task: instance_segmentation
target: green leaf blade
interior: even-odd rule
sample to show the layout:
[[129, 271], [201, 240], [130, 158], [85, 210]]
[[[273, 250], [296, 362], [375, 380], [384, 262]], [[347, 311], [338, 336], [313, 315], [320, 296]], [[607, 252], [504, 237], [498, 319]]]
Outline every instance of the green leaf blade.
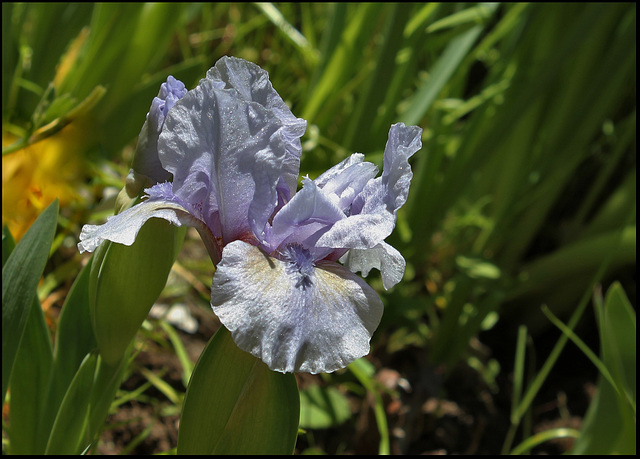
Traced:
[[44, 270], [56, 229], [58, 210], [58, 202], [56, 199], [38, 218], [12, 252], [3, 268], [2, 277], [2, 395], [3, 404], [13, 365], [35, 295], [38, 282]]
[[635, 454], [636, 450], [636, 322], [635, 313], [620, 284], [615, 282], [608, 291], [603, 304], [601, 299], [595, 303], [601, 338], [601, 359], [611, 375], [610, 379], [600, 376], [598, 383], [598, 390], [586, 414], [580, 436], [571, 452], [575, 454]]
[[50, 382], [53, 356], [51, 342], [42, 307], [35, 297], [16, 358], [18, 364], [14, 365], [10, 381], [11, 394], [10, 399], [10, 454], [43, 454], [47, 436], [45, 442], [43, 446], [38, 429], [39, 423], [42, 418], [47, 394], [46, 389]]
[[185, 396], [178, 440], [178, 454], [292, 454], [296, 442], [299, 418], [299, 395], [294, 374], [282, 374], [270, 371], [265, 364], [237, 347], [227, 329], [221, 328], [204, 350], [193, 372], [190, 384]]
[[96, 366], [98, 358], [97, 353], [93, 352], [86, 357], [72, 381], [63, 400], [52, 428], [45, 454], [79, 454], [84, 448], [83, 441], [89, 422], [89, 413], [91, 389], [93, 385]]
[[313, 385], [304, 390], [300, 391], [300, 427], [304, 429], [321, 429], [338, 426], [351, 417], [351, 411], [348, 400], [338, 389], [332, 386], [324, 387], [317, 385]]

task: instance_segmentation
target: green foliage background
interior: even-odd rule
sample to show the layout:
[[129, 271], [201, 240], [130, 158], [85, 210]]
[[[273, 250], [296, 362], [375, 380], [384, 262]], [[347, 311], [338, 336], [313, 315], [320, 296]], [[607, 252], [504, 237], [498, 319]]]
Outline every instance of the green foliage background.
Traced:
[[[449, 369], [470, 357], [470, 341], [499, 323], [533, 337], [552, 326], [541, 305], [572, 327], [580, 321], [596, 285], [618, 281], [635, 304], [636, 201], [636, 4], [357, 3], [241, 4], [2, 3], [2, 101], [3, 133], [12, 133], [16, 142], [3, 147], [3, 160], [64, 131], [68, 125], [90, 120], [91, 138], [82, 140], [84, 175], [78, 178], [83, 200], [63, 207], [41, 298], [79, 275], [82, 257], [71, 250], [84, 222], [103, 219], [113, 209], [110, 201], [99, 202], [105, 190], [121, 187], [131, 159], [132, 146], [160, 84], [170, 73], [192, 88], [221, 55], [232, 55], [251, 60], [268, 71], [273, 85], [297, 115], [308, 120], [301, 171], [312, 178], [357, 150], [379, 165], [390, 125], [399, 121], [423, 127], [423, 148], [412, 160], [414, 175], [407, 205], [399, 212], [397, 229], [389, 242], [401, 251], [408, 263], [404, 281], [388, 293], [373, 272], [369, 281], [383, 295], [386, 311], [373, 342], [373, 365], [404, 349], [418, 348], [425, 363]], [[524, 400], [514, 399], [512, 438], [569, 336], [559, 332], [558, 347], [534, 373], [538, 378], [524, 390]], [[366, 362], [351, 370], [355, 382], [371, 393], [379, 393]], [[183, 262], [205, 283], [210, 282], [211, 265]], [[381, 436], [380, 453], [389, 451], [388, 433], [378, 405], [376, 413]], [[315, 389], [302, 397], [302, 405], [319, 397]], [[325, 385], [342, 384], [341, 378], [326, 377]], [[340, 396], [331, 392], [330, 402], [340, 404]], [[610, 451], [629, 451], [619, 444]], [[516, 342], [504, 345], [521, 350]]]

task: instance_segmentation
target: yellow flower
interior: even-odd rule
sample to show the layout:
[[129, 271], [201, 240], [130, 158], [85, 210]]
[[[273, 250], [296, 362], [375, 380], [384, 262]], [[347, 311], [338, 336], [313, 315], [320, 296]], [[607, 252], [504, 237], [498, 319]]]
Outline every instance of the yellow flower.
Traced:
[[[78, 199], [78, 187], [84, 175], [84, 154], [90, 143], [90, 131], [86, 122], [76, 119], [57, 133], [40, 141], [2, 157], [2, 223], [8, 227], [16, 241], [20, 239], [42, 210], [46, 208], [55, 198], [59, 199], [61, 207]], [[15, 142], [17, 138], [11, 134], [3, 131], [2, 136], [3, 148]]]

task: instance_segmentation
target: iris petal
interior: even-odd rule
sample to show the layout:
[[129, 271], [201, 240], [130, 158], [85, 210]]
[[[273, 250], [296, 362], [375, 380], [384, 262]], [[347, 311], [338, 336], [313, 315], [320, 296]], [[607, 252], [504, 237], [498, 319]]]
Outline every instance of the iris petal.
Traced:
[[80, 241], [77, 245], [81, 254], [85, 251], [92, 252], [105, 240], [129, 246], [133, 244], [141, 227], [151, 218], [162, 218], [177, 226], [198, 226], [197, 221], [186, 208], [174, 202], [161, 200], [147, 200], [128, 209], [116, 215], [109, 217], [104, 225], [84, 225], [80, 235]]
[[279, 131], [281, 126], [273, 114], [258, 104], [241, 100], [234, 89], [217, 89], [211, 80], [202, 80], [198, 87], [191, 91], [176, 104], [167, 117], [159, 142], [160, 158], [165, 168], [173, 174], [173, 192], [186, 202], [199, 203], [209, 225], [213, 226], [214, 214], [218, 214], [223, 239], [225, 243], [239, 238], [253, 230], [260, 234], [277, 203], [276, 186], [279, 179], [285, 152]]
[[185, 202], [198, 203], [210, 228], [226, 243], [236, 239], [253, 237], [262, 238], [267, 222], [278, 205], [288, 200], [295, 191], [301, 151], [300, 139], [306, 128], [306, 121], [295, 117], [270, 84], [267, 73], [254, 64], [236, 58], [223, 58], [208, 72], [195, 89], [188, 92], [169, 112], [159, 140], [159, 154], [163, 167], [173, 174], [173, 191]]
[[[341, 209], [348, 215], [350, 212], [350, 208], [353, 201], [362, 191], [369, 181], [377, 175], [378, 169], [374, 164], [367, 162], [357, 162], [346, 167], [337, 174], [325, 182], [322, 187], [323, 192]], [[318, 184], [317, 179], [314, 183]]]
[[278, 188], [282, 193], [286, 202], [296, 193], [302, 148], [300, 139], [306, 130], [306, 120], [295, 117], [289, 108], [272, 86], [267, 72], [255, 64], [238, 58], [224, 56], [207, 73], [207, 78], [224, 83], [224, 88], [236, 90], [241, 98], [248, 102], [256, 102], [273, 113], [283, 127], [281, 134], [287, 154], [284, 160], [281, 173], [281, 179]]
[[372, 268], [378, 269], [381, 273], [384, 288], [388, 289], [399, 283], [402, 279], [406, 265], [406, 263], [400, 252], [390, 245], [383, 242], [372, 248], [368, 249], [351, 249], [339, 260], [353, 272], [361, 272], [362, 276], [366, 277]]
[[418, 126], [405, 126], [402, 122], [392, 126], [389, 133], [389, 139], [385, 148], [384, 157], [384, 167], [382, 176], [368, 181], [360, 193], [354, 199], [351, 206], [349, 218], [339, 221], [317, 241], [317, 245], [324, 247], [366, 249], [372, 248], [386, 239], [394, 229], [396, 220], [396, 212], [406, 202], [412, 173], [408, 158], [421, 148], [420, 136], [422, 131]]
[[258, 248], [240, 241], [235, 241], [225, 247], [222, 259], [213, 278], [212, 293], [212, 310], [231, 332], [235, 342], [239, 347], [264, 361], [270, 369], [281, 372], [297, 371], [315, 373], [334, 371], [367, 354], [371, 337], [378, 325], [383, 311], [383, 306], [376, 292], [361, 279], [336, 263], [323, 261], [309, 267], [312, 258], [298, 257], [281, 260], [270, 257]]
[[266, 246], [274, 250], [284, 243], [300, 243], [309, 248], [314, 244], [308, 239], [314, 237], [313, 242], [319, 237], [316, 233], [325, 231], [336, 222], [347, 217], [339, 207], [309, 179], [305, 178], [303, 182], [303, 188], [274, 216], [272, 228], [266, 239]]
[[185, 85], [180, 81], [169, 75], [166, 82], [162, 83], [157, 97], [154, 98], [144, 124], [138, 137], [138, 142], [132, 167], [135, 172], [149, 177], [151, 184], [170, 180], [171, 176], [162, 166], [158, 156], [158, 139], [168, 113], [178, 100], [184, 96], [187, 92]]
[[317, 177], [314, 181], [318, 187], [322, 188], [331, 180], [339, 175], [343, 171], [347, 168], [355, 164], [359, 164], [364, 162], [364, 155], [360, 153], [354, 153], [342, 161], [338, 164], [332, 167]]

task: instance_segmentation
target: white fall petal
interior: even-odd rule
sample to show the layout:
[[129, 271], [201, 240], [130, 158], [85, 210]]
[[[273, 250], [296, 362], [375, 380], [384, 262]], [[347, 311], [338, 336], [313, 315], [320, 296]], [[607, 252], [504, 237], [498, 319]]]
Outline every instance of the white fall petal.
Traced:
[[92, 252], [105, 240], [129, 246], [134, 243], [140, 228], [151, 218], [160, 218], [168, 221], [174, 225], [201, 226], [185, 207], [172, 202], [147, 200], [126, 210], [119, 214], [109, 217], [104, 225], [84, 225], [80, 235], [80, 241], [77, 245], [80, 253], [87, 251]]
[[284, 373], [296, 371], [314, 373], [331, 372], [344, 367], [354, 360], [368, 354], [371, 336], [379, 324], [383, 311], [383, 305], [376, 292], [360, 278], [337, 263], [323, 261], [313, 264], [308, 259], [300, 263], [271, 257], [257, 247], [241, 241], [235, 241], [226, 246], [213, 279], [211, 299], [214, 312], [232, 335], [235, 342], [239, 347], [264, 361], [270, 369]]

